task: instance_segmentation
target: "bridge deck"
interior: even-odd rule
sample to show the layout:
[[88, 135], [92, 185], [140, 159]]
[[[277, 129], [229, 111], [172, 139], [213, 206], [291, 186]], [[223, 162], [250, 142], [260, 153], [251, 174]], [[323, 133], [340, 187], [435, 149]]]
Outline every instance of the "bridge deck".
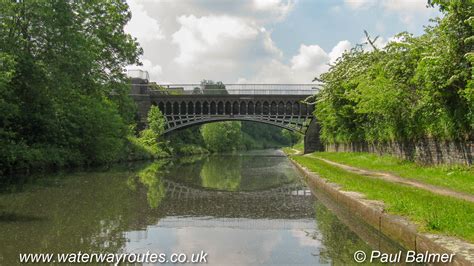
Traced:
[[146, 84], [133, 84], [133, 86], [142, 87], [154, 94], [175, 95], [242, 95], [240, 94], [249, 95], [315, 95], [319, 90], [319, 86], [315, 84], [210, 84], [212, 85], [206, 84], [205, 85], [199, 84], [162, 84], [148, 83]]

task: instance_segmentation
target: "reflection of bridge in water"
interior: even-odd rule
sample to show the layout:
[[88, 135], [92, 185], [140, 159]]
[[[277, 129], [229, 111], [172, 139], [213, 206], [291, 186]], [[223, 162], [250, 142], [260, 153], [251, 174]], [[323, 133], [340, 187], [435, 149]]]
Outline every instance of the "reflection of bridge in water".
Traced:
[[[302, 184], [295, 183], [283, 185], [278, 187], [260, 191], [240, 191], [234, 192], [194, 188], [165, 179], [163, 182], [166, 188], [166, 196], [159, 208], [167, 216], [175, 217], [175, 222], [181, 217], [197, 216], [202, 217], [223, 218], [256, 219], [299, 219], [314, 218], [313, 198], [310, 190]], [[231, 221], [235, 223], [235, 219]]]
[[182, 198], [188, 198], [190, 197], [195, 198], [199, 197], [200, 198], [214, 197], [218, 195], [221, 196], [230, 196], [230, 195], [242, 197], [254, 198], [273, 196], [281, 197], [290, 196], [311, 196], [311, 191], [305, 186], [303, 184], [293, 183], [288, 184], [274, 188], [271, 188], [267, 190], [255, 191], [237, 191], [235, 192], [218, 190], [204, 189], [195, 188], [188, 186], [166, 179], [162, 180], [165, 185], [168, 196]]

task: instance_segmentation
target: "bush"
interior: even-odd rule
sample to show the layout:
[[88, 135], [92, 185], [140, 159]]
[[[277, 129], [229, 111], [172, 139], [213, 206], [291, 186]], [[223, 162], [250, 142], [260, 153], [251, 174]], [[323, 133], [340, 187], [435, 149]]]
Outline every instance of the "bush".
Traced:
[[405, 33], [397, 34], [396, 40], [381, 48], [375, 47], [370, 51], [359, 45], [342, 55], [327, 73], [322, 74], [319, 80], [323, 82], [323, 88], [318, 95], [315, 113], [321, 125], [321, 137], [324, 142], [331, 143], [404, 141], [425, 138], [434, 138], [442, 140], [465, 140], [474, 138], [474, 108], [472, 84], [472, 62], [468, 59], [474, 48], [473, 34], [474, 28], [468, 24], [474, 13], [474, 6], [466, 1], [431, 1], [441, 4], [446, 16], [436, 21], [436, 25], [427, 27], [424, 34], [418, 37]]

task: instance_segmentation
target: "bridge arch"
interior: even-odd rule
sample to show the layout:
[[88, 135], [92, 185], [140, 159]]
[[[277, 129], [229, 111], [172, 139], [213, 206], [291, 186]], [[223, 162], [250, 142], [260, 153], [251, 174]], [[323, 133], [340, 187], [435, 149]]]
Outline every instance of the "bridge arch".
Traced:
[[217, 114], [217, 110], [216, 103], [213, 101], [211, 101], [210, 108], [210, 115], [215, 115]]
[[226, 101], [225, 104], [225, 110], [224, 114], [229, 115], [231, 114], [232, 110], [232, 106], [230, 102], [231, 101]]
[[168, 115], [172, 114], [172, 106], [170, 102], [168, 101], [167, 100], [165, 107], [165, 114]]
[[239, 103], [238, 101], [234, 101], [232, 105], [232, 113], [230, 113], [234, 115], [239, 114]]
[[271, 125], [285, 129], [302, 134], [305, 134], [297, 128], [290, 124], [287, 124], [276, 121], [268, 120], [261, 120], [249, 118], [241, 117], [216, 117], [212, 118], [197, 120], [190, 122], [178, 124], [169, 129], [165, 130], [165, 134], [169, 134], [175, 131], [185, 129], [194, 126], [210, 123], [229, 121], [247, 121], [266, 124]]
[[257, 115], [261, 115], [262, 113], [262, 103], [259, 101], [258, 101], [255, 106], [255, 114]]
[[202, 114], [201, 102], [199, 101], [198, 100], [195, 104], [195, 114]]
[[246, 103], [243, 101], [240, 102], [239, 114], [247, 114], [247, 106], [248, 108], [247, 104], [249, 103]]
[[[166, 113], [165, 110], [165, 104], [161, 101], [160, 101], [157, 106], [158, 106], [159, 110], [164, 114]], [[156, 105], [156, 102], [153, 104]]]
[[289, 100], [286, 104], [285, 109], [285, 114], [287, 115], [291, 115], [292, 113], [292, 104]]
[[209, 115], [209, 102], [207, 101], [206, 100], [203, 104], [203, 112], [201, 112], [205, 115]]
[[278, 113], [279, 115], [283, 115], [285, 112], [285, 103], [284, 105], [283, 101], [280, 101], [278, 104]]
[[262, 107], [262, 114], [264, 115], [268, 115], [269, 113], [270, 106], [268, 102], [266, 101], [264, 101]]
[[178, 102], [174, 102], [173, 105], [173, 113], [176, 114], [180, 114], [179, 105], [179, 103]]
[[255, 113], [255, 106], [253, 102], [254, 101], [250, 101], [248, 102], [247, 113], [249, 115], [254, 115]]

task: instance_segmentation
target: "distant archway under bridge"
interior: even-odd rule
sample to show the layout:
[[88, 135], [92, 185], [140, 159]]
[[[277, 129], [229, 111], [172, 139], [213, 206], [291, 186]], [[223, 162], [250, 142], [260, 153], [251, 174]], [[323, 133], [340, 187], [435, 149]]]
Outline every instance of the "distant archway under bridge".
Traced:
[[250, 121], [272, 125], [300, 133], [305, 135], [305, 153], [324, 149], [319, 139], [319, 127], [313, 114], [314, 106], [306, 104], [303, 100], [312, 95], [316, 94], [318, 90], [314, 84], [216, 84], [209, 85], [193, 84], [184, 84], [162, 85], [151, 83], [142, 79], [132, 79], [132, 90], [131, 95], [137, 104], [138, 108], [138, 115], [142, 124], [145, 125], [148, 111], [152, 105], [157, 106], [166, 117], [165, 134], [181, 129], [196, 125], [221, 121]]

